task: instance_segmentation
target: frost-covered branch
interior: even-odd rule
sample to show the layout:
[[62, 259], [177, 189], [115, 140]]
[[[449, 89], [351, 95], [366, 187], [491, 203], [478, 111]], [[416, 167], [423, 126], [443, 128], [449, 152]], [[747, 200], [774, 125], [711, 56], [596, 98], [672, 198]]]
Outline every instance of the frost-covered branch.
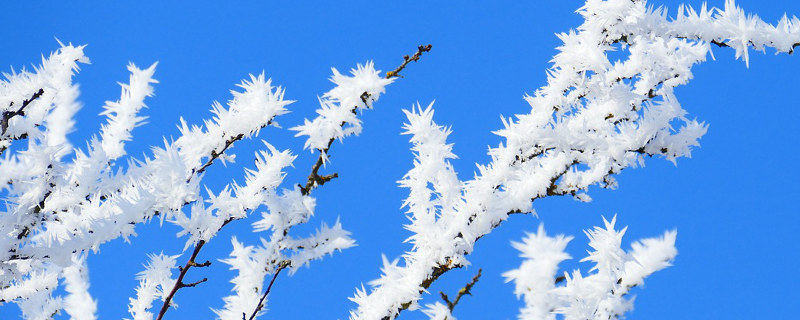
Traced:
[[[343, 118], [339, 126], [342, 131], [342, 136], [337, 132], [330, 136], [327, 143], [324, 147], [317, 141], [313, 145], [319, 153], [319, 157], [312, 167], [311, 173], [309, 175], [306, 184], [301, 186], [301, 191], [305, 194], [310, 193], [313, 188], [320, 186], [326, 182], [339, 176], [335, 173], [328, 175], [320, 176], [318, 172], [327, 160], [329, 150], [333, 142], [337, 139], [341, 139], [345, 134], [347, 125], [357, 126], [353, 132], [360, 132], [360, 122], [347, 121], [349, 117], [342, 117], [340, 113], [339, 117]], [[387, 84], [393, 82], [392, 78], [401, 77], [400, 72], [405, 69], [408, 63], [414, 61], [418, 61], [424, 52], [430, 52], [433, 45], [429, 44], [424, 46], [420, 45], [415, 53], [410, 57], [406, 55], [402, 64], [392, 71], [387, 72], [384, 78]], [[292, 129], [299, 131], [297, 136], [308, 135], [311, 141], [312, 135], [307, 132], [309, 126], [313, 126], [313, 122], [318, 122], [317, 126], [327, 128], [322, 131], [337, 131], [328, 127], [333, 117], [327, 116], [323, 110], [318, 110], [319, 116], [311, 123], [307, 122], [302, 126], [296, 127]], [[359, 98], [366, 108], [371, 108], [371, 103], [378, 97], [373, 97], [374, 92], [364, 90], [359, 97]], [[360, 104], [356, 104], [350, 108], [350, 112], [357, 116], [358, 109], [362, 108]], [[306, 148], [309, 148], [311, 142], [306, 142]], [[316, 137], [317, 140], [324, 140], [324, 137]], [[335, 71], [333, 80], [336, 83], [334, 79], [337, 73]], [[325, 106], [322, 99], [319, 102]], [[333, 96], [327, 98], [337, 99]], [[339, 106], [343, 106], [340, 101]]]
[[64, 300], [64, 311], [74, 319], [81, 319], [92, 320], [96, 319], [97, 301], [90, 296], [89, 289], [89, 283], [88, 268], [85, 256], [75, 256], [73, 259], [74, 264], [64, 269], [64, 274], [65, 290], [68, 294]]
[[[72, 272], [74, 254], [82, 256], [121, 236], [127, 240], [134, 235], [135, 225], [157, 218], [180, 226], [179, 236], [188, 235], [185, 250], [193, 246], [190, 256], [171, 283], [160, 281], [154, 286], [152, 281], [142, 278], [142, 288], [130, 302], [133, 317], [150, 317], [148, 310], [157, 298], [163, 301], [158, 320], [164, 316], [179, 289], [196, 286], [206, 280], [184, 281], [190, 269], [210, 265], [209, 261], [196, 263], [201, 249], [223, 227], [263, 205], [269, 212], [255, 224], [256, 231], [273, 231], [273, 237], [260, 248], [279, 253], [279, 259], [258, 262], [262, 266], [288, 261], [292, 270], [330, 253], [353, 245], [353, 241], [338, 222], [330, 227], [325, 224], [311, 237], [297, 239], [288, 235], [291, 226], [306, 222], [313, 213], [315, 202], [309, 195], [312, 190], [336, 176], [318, 174], [327, 160], [331, 142], [361, 132], [358, 110], [369, 109], [403, 68], [411, 61], [416, 61], [431, 46], [421, 46], [413, 58], [407, 56], [392, 76], [381, 77], [370, 63], [353, 70], [353, 76], [345, 76], [334, 69], [332, 80], [337, 86], [320, 98], [319, 116], [295, 129], [299, 135], [308, 135], [307, 148], [320, 153], [306, 185], [292, 190], [278, 190], [285, 175], [283, 171], [296, 158], [288, 151], [279, 151], [268, 144], [266, 150], [257, 155], [256, 169], [245, 171], [245, 185], [232, 184], [205, 200], [199, 191], [203, 174], [216, 160], [233, 161], [235, 155], [227, 154], [236, 142], [255, 135], [266, 126], [277, 125], [274, 118], [287, 112], [285, 106], [292, 102], [283, 99], [283, 88], [275, 87], [262, 75], [252, 76], [240, 85], [242, 92], [232, 91], [233, 97], [225, 106], [215, 102], [212, 106], [213, 118], [192, 127], [181, 119], [179, 138], [172, 140], [165, 139], [162, 147], [153, 148], [153, 155], [142, 160], [125, 159], [125, 142], [132, 139], [132, 130], [146, 119], [140, 112], [146, 106], [144, 100], [153, 95], [155, 64], [144, 70], [129, 64], [130, 81], [122, 86], [119, 101], [107, 101], [101, 114], [108, 119], [97, 137], [92, 137], [85, 150], [76, 150], [71, 161], [62, 161], [72, 150], [66, 136], [74, 124], [73, 115], [78, 110], [77, 87], [71, 83], [79, 63], [88, 63], [82, 48], [63, 44], [60, 49], [48, 57], [32, 72], [5, 74], [6, 80], [0, 83], [0, 105], [4, 105], [0, 148], [6, 150], [15, 140], [28, 139], [27, 149], [0, 160], [0, 177], [6, 182], [7, 210], [0, 218], [4, 249], [0, 255], [0, 300], [25, 304], [26, 317], [32, 318], [59, 310], [61, 298], [51, 297], [59, 279]], [[167, 256], [153, 255], [149, 266], [160, 266], [158, 274], [170, 276], [177, 256]], [[244, 258], [256, 261], [251, 251]], [[317, 146], [315, 141], [326, 141], [326, 146]], [[76, 276], [69, 277], [78, 289]], [[188, 204], [191, 212], [183, 213]]]
[[137, 277], [140, 282], [136, 292], [136, 298], [130, 298], [130, 301], [128, 310], [134, 320], [151, 320], [153, 315], [148, 311], [151, 307], [156, 298], [166, 300], [177, 280], [171, 279], [171, 270], [175, 268], [178, 255], [171, 256], [167, 256], [162, 253], [157, 255], [150, 255], [150, 262], [145, 266], [145, 270], [139, 273]]
[[[745, 13], [730, 0], [723, 9], [703, 7], [698, 11], [682, 5], [676, 18], [669, 18], [663, 9], [653, 9], [644, 1], [618, 0], [589, 0], [578, 12], [585, 20], [576, 30], [557, 35], [563, 41], [547, 74], [547, 84], [525, 99], [531, 107], [531, 112], [502, 119], [504, 127], [496, 132], [506, 142], [489, 150], [490, 163], [478, 166], [474, 179], [458, 181], [448, 160], [455, 158], [445, 140], [451, 129], [433, 124], [431, 108], [408, 111], [409, 123], [406, 127], [415, 151], [414, 167], [399, 184], [410, 191], [404, 204], [408, 209], [411, 250], [403, 254], [403, 262], [385, 260], [382, 277], [371, 282], [371, 292], [361, 287], [352, 299], [359, 306], [351, 312], [351, 319], [393, 319], [401, 310], [418, 308], [418, 300], [434, 281], [449, 270], [469, 264], [466, 258], [477, 240], [489, 233], [512, 213], [532, 212], [535, 199], [558, 195], [570, 195], [581, 201], [591, 201], [587, 192], [591, 186], [614, 189], [618, 185], [614, 176], [627, 168], [641, 166], [646, 157], [661, 156], [674, 163], [679, 157], [689, 157], [707, 128], [705, 124], [687, 117], [675, 94], [675, 88], [692, 80], [691, 67], [707, 59], [712, 41], [725, 43], [749, 64], [748, 47], [762, 50], [769, 45], [780, 52], [792, 52], [793, 44], [800, 42], [800, 20], [785, 18], [773, 26]], [[624, 52], [622, 60], [611, 61], [607, 51]]]
[[[262, 245], [257, 247], [245, 246], [235, 241], [233, 245], [250, 254], [236, 254], [224, 261], [234, 269], [239, 270], [239, 275], [232, 280], [236, 294], [225, 298], [225, 309], [215, 311], [220, 319], [239, 319], [242, 314], [250, 314], [252, 319], [258, 316], [265, 305], [268, 293], [279, 272], [285, 268], [290, 268], [290, 273], [296, 272], [298, 268], [335, 251], [353, 246], [354, 242], [338, 221], [331, 228], [324, 224], [314, 235], [301, 239], [295, 239], [289, 236], [289, 231], [294, 225], [307, 222], [313, 211], [314, 202], [309, 202], [307, 213], [300, 214], [286, 208], [296, 206], [304, 201], [298, 201], [296, 197], [313, 200], [309, 193], [337, 175], [319, 176], [319, 170], [327, 162], [331, 146], [334, 140], [341, 140], [350, 135], [357, 135], [361, 130], [361, 124], [357, 117], [359, 110], [369, 109], [385, 90], [385, 86], [394, 81], [389, 76], [381, 78], [370, 62], [351, 71], [352, 77], [344, 76], [334, 69], [331, 81], [337, 86], [326, 93], [319, 99], [321, 108], [316, 110], [318, 117], [292, 129], [298, 131], [297, 136], [308, 136], [305, 147], [320, 154], [313, 165], [305, 185], [299, 185], [290, 193], [286, 190], [278, 203], [267, 205], [269, 210], [263, 214], [263, 219], [254, 223], [255, 231], [273, 231], [269, 239], [261, 239]], [[259, 297], [265, 277], [269, 274], [274, 274], [265, 292]], [[418, 51], [417, 57], [422, 54]]]
[[[58, 51], [47, 58], [32, 72], [7, 74], [0, 87], [2, 99], [8, 99], [3, 137], [27, 138], [29, 144], [11, 157], [0, 160], [0, 176], [6, 182], [7, 200], [6, 212], [0, 217], [4, 249], [0, 255], [0, 285], [4, 300], [22, 303], [39, 296], [48, 297], [59, 285], [32, 286], [26, 279], [56, 279], [66, 276], [72, 263], [73, 253], [81, 255], [99, 249], [100, 245], [116, 238], [134, 236], [133, 227], [156, 216], [172, 221], [182, 207], [197, 200], [199, 192], [199, 173], [230, 146], [229, 137], [249, 137], [271, 122], [276, 115], [285, 112], [281, 88], [275, 89], [262, 77], [253, 77], [242, 84], [243, 93], [235, 92], [226, 109], [215, 103], [216, 118], [206, 122], [205, 127], [182, 128], [182, 136], [173, 142], [165, 142], [164, 148], [154, 148], [154, 157], [139, 161], [129, 159], [126, 170], [120, 170], [115, 161], [125, 155], [124, 142], [131, 139], [131, 131], [146, 118], [137, 115], [144, 106], [144, 98], [152, 96], [155, 66], [142, 70], [131, 64], [128, 68], [131, 73], [129, 84], [123, 84], [119, 101], [106, 103], [103, 113], [109, 122], [102, 126], [99, 137], [90, 139], [87, 152], [78, 150], [70, 163], [61, 161], [72, 149], [66, 137], [74, 122], [72, 118], [77, 108], [77, 87], [70, 83], [79, 62], [88, 63], [81, 46], [63, 45]], [[2, 147], [7, 148], [14, 139], [5, 139]], [[29, 288], [14, 295], [17, 286]], [[35, 92], [32, 97], [24, 100], [25, 92]], [[37, 315], [25, 313], [28, 318]]]
[[[361, 112], [371, 108], [410, 62], [418, 61], [432, 46], [420, 46], [395, 69], [382, 74], [370, 61], [343, 74], [332, 68], [333, 88], [320, 96], [315, 116], [292, 128], [315, 160], [305, 181], [286, 183], [285, 178], [298, 155], [265, 142], [250, 169], [218, 191], [204, 186], [204, 175], [216, 162], [235, 162], [234, 147], [269, 126], [278, 126], [276, 118], [288, 112], [283, 89], [261, 74], [244, 79], [226, 103], [213, 102], [209, 119], [194, 126], [181, 119], [177, 137], [165, 139], [141, 160], [128, 156], [125, 147], [146, 117], [141, 114], [154, 92], [156, 63], [142, 69], [131, 63], [118, 100], [105, 102], [101, 115], [107, 123], [79, 149], [68, 140], [80, 103], [73, 79], [81, 64], [89, 64], [83, 46], [63, 45], [31, 70], [11, 71], [0, 82], [0, 179], [6, 206], [0, 217], [0, 302], [18, 304], [25, 319], [48, 319], [62, 310], [75, 319], [96, 319], [97, 301], [90, 296], [86, 258], [112, 240], [134, 238], [136, 226], [156, 219], [175, 225], [184, 247], [182, 254], [150, 254], [128, 308], [134, 320], [163, 319], [182, 288], [199, 286], [209, 278], [191, 279], [190, 269], [212, 266], [200, 256], [203, 247], [227, 225], [259, 211], [252, 232], [265, 232], [257, 244], [246, 244], [233, 237], [231, 255], [219, 260], [235, 271], [231, 294], [223, 299], [224, 306], [213, 310], [219, 319], [255, 319], [265, 312], [271, 290], [284, 268], [290, 275], [314, 261], [356, 244], [338, 220], [304, 236], [295, 236], [296, 226], [309, 222], [317, 207], [313, 191], [339, 175], [320, 173], [330, 161], [332, 143], [362, 132]], [[410, 192], [404, 202], [412, 248], [398, 259], [383, 258], [382, 276], [357, 290], [350, 319], [394, 319], [402, 311], [422, 308], [420, 301], [439, 277], [456, 268], [466, 267], [476, 242], [501, 224], [510, 214], [534, 212], [533, 202], [549, 196], [571, 196], [580, 201], [590, 201], [590, 187], [617, 188], [616, 175], [628, 168], [642, 166], [647, 158], [662, 157], [673, 162], [691, 155], [708, 126], [689, 117], [674, 92], [693, 78], [692, 67], [708, 58], [712, 45], [731, 49], [749, 65], [749, 49], [792, 53], [800, 43], [800, 19], [783, 17], [775, 26], [745, 12], [729, 0], [720, 8], [681, 6], [673, 19], [641, 0], [588, 0], [577, 12], [585, 19], [577, 29], [557, 35], [562, 42], [547, 72], [547, 84], [525, 98], [531, 110], [512, 117], [502, 117], [502, 128], [494, 132], [504, 141], [488, 151], [491, 160], [479, 166], [471, 179], [460, 180], [451, 161], [457, 157], [447, 139], [453, 129], [434, 123], [433, 104], [404, 111], [409, 122], [402, 128], [411, 141], [414, 164], [398, 184]], [[654, 272], [668, 266], [676, 254], [674, 232], [635, 243], [630, 251], [621, 250], [621, 235], [613, 220], [587, 232], [592, 250], [584, 260], [596, 265], [588, 272], [558, 273], [558, 263], [570, 257], [563, 251], [571, 237], [548, 237], [542, 228], [514, 245], [526, 259], [519, 268], [505, 273], [526, 303], [521, 319], [617, 319], [631, 309], [630, 290]], [[477, 281], [480, 273], [453, 298], [441, 293], [444, 303], [426, 304], [423, 311], [431, 318], [453, 320], [452, 310]]]
[[627, 298], [631, 288], [643, 284], [644, 278], [657, 271], [669, 266], [677, 253], [675, 246], [676, 231], [669, 231], [659, 238], [648, 238], [632, 244], [632, 250], [626, 252], [621, 249], [622, 238], [627, 228], [615, 230], [616, 216], [610, 221], [604, 220], [604, 228], [596, 227], [585, 232], [590, 240], [589, 244], [593, 251], [589, 251], [589, 256], [581, 260], [595, 263], [586, 277], [578, 270], [571, 273], [563, 272], [563, 285], [554, 282], [560, 262], [571, 258], [565, 251], [566, 246], [573, 238], [560, 235], [553, 237], [547, 236], [542, 224], [536, 233], [527, 235], [522, 242], [512, 242], [513, 247], [520, 251], [520, 256], [525, 259], [518, 269], [511, 270], [503, 274], [507, 282], [515, 282], [515, 295], [523, 297], [525, 305], [520, 312], [519, 319], [530, 320], [556, 319], [556, 315], [562, 315], [564, 319], [592, 319], [603, 320], [620, 318], [633, 307], [633, 298]]

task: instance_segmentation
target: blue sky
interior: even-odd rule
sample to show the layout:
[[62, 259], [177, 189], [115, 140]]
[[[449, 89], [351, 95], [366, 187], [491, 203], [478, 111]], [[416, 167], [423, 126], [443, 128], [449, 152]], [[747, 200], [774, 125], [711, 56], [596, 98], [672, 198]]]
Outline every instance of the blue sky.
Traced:
[[[130, 60], [143, 68], [158, 60], [156, 96], [148, 101], [149, 124], [137, 129], [129, 152], [139, 158], [164, 137], [176, 137], [179, 116], [199, 124], [214, 100], [227, 101], [230, 89], [249, 73], [264, 73], [286, 89], [287, 99], [298, 100], [279, 121], [287, 129], [314, 115], [316, 97], [329, 89], [330, 66], [345, 70], [371, 59], [383, 71], [392, 69], [419, 44], [433, 43], [433, 51], [404, 71], [405, 77], [390, 86], [373, 111], [365, 112], [363, 135], [334, 145], [326, 172], [339, 172], [340, 178], [318, 190], [317, 215], [299, 234], [310, 232], [323, 221], [330, 223], [340, 217], [345, 228], [351, 231], [359, 245], [314, 264], [290, 277], [281, 275], [272, 291], [265, 319], [345, 319], [353, 304], [347, 300], [357, 286], [378, 277], [382, 253], [394, 258], [409, 248], [401, 202], [406, 194], [396, 183], [412, 165], [407, 137], [399, 135], [404, 118], [401, 109], [436, 99], [436, 122], [453, 126], [452, 141], [460, 158], [453, 163], [462, 178], [472, 177], [476, 162], [486, 163], [486, 147], [501, 142], [491, 131], [501, 127], [500, 117], [529, 111], [522, 97], [545, 83], [545, 71], [559, 41], [554, 34], [580, 25], [579, 1], [418, 3], [355, 1], [302, 4], [294, 1], [246, 2], [119, 2], [107, 3], [5, 3], [0, 6], [2, 71], [38, 63], [41, 55], [58, 48], [56, 40], [89, 45], [85, 51], [92, 61], [77, 75], [83, 106], [72, 141], [78, 147], [99, 129], [102, 102], [119, 98], [118, 81], [127, 81], [126, 65]], [[574, 257], [584, 257], [587, 242], [581, 231], [602, 222], [601, 216], [618, 215], [619, 225], [629, 225], [626, 241], [658, 235], [667, 229], [677, 228], [679, 253], [674, 266], [651, 276], [637, 294], [631, 319], [718, 318], [787, 318], [800, 312], [800, 260], [799, 171], [797, 91], [800, 56], [752, 54], [749, 69], [730, 50], [713, 48], [716, 59], [695, 67], [695, 79], [676, 93], [690, 115], [711, 125], [691, 159], [680, 159], [677, 166], [662, 159], [649, 159], [646, 167], [622, 172], [619, 190], [590, 190], [594, 201], [585, 205], [567, 198], [541, 200], [534, 205], [540, 216], [515, 216], [478, 243], [470, 267], [448, 273], [431, 290], [453, 293], [482, 267], [484, 276], [454, 312], [459, 319], [514, 319], [521, 304], [513, 295], [513, 285], [504, 283], [500, 273], [516, 267], [521, 262], [509, 244], [544, 222], [549, 232], [576, 235], [569, 248]], [[176, 227], [154, 223], [138, 227], [139, 236], [131, 243], [111, 242], [90, 258], [91, 293], [99, 300], [99, 318], [115, 319], [127, 316], [127, 298], [132, 294], [147, 253], [179, 254], [184, 242], [174, 238]], [[190, 271], [188, 281], [209, 277], [207, 284], [181, 290], [176, 298], [180, 307], [167, 313], [167, 319], [213, 318], [210, 307], [220, 308], [232, 274], [217, 261], [209, 269]], [[303, 182], [314, 159], [287, 130], [264, 129], [260, 136], [280, 149], [290, 148], [300, 155], [286, 181]], [[205, 248], [200, 258], [215, 261], [228, 255], [231, 235], [250, 243], [257, 241], [248, 222], [240, 221], [229, 226]], [[242, 168], [260, 143], [249, 141], [235, 146], [240, 162], [226, 167], [214, 166], [203, 181], [215, 191], [232, 178], [241, 179]], [[800, 14], [798, 1], [738, 1], [738, 5], [770, 22], [784, 14]], [[2, 305], [0, 319], [18, 319], [16, 306]], [[675, 10], [678, 1], [651, 1]], [[566, 268], [588, 268], [588, 264], [572, 261]], [[422, 313], [407, 313], [400, 318], [419, 319]]]

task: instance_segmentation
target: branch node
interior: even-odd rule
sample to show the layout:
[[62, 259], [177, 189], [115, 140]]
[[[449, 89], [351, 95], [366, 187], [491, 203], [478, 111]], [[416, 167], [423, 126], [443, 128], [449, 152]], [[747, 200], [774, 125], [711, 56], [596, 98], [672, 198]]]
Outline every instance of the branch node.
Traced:
[[211, 262], [207, 260], [206, 262], [200, 263], [199, 264], [194, 261], [189, 261], [187, 264], [192, 267], [207, 267], [211, 265]]
[[204, 278], [200, 280], [195, 282], [189, 283], [182, 283], [184, 282], [179, 283], [179, 287], [181, 288], [188, 287], [194, 287], [199, 284], [207, 281], [208, 279], [206, 278]]

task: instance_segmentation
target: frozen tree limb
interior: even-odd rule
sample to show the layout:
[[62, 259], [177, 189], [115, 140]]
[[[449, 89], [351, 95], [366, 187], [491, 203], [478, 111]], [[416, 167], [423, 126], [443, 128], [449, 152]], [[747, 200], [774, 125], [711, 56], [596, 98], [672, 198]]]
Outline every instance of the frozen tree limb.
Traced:
[[[240, 272], [234, 280], [236, 294], [225, 298], [226, 304], [225, 309], [215, 311], [221, 319], [238, 319], [241, 314], [250, 314], [251, 319], [257, 317], [266, 303], [267, 295], [279, 272], [285, 268], [290, 268], [290, 273], [294, 273], [299, 267], [325, 255], [354, 245], [354, 241], [349, 238], [349, 232], [343, 230], [339, 221], [332, 227], [323, 224], [316, 234], [304, 239], [294, 239], [287, 236], [293, 225], [306, 222], [309, 216], [294, 218], [279, 206], [269, 207], [270, 212], [263, 215], [264, 219], [255, 223], [256, 231], [273, 231], [269, 240], [262, 239], [262, 246], [249, 249], [252, 253], [248, 259], [242, 259], [243, 255], [225, 261]], [[370, 62], [351, 71], [352, 77], [344, 77], [334, 69], [332, 80], [338, 86], [324, 94], [320, 100], [321, 108], [317, 110], [318, 117], [292, 129], [298, 132], [297, 136], [308, 135], [306, 147], [320, 153], [312, 167], [305, 185], [298, 184], [299, 197], [310, 198], [311, 192], [338, 175], [319, 176], [319, 169], [326, 163], [332, 142], [360, 132], [360, 121], [355, 117], [360, 109], [370, 108], [384, 90], [383, 87], [391, 83], [390, 77], [380, 78]], [[260, 292], [265, 276], [270, 273], [274, 274], [267, 290], [256, 302], [252, 291]], [[265, 265], [265, 270], [252, 270], [248, 265]], [[431, 46], [419, 46], [417, 56], [418, 60], [422, 50], [429, 51]], [[240, 311], [249, 304], [255, 310], [251, 312]], [[284, 249], [295, 253], [291, 256], [283, 255]], [[324, 148], [318, 145], [319, 141], [326, 141]], [[246, 284], [244, 278], [250, 279]], [[397, 72], [404, 68], [398, 67]], [[409, 62], [405, 61], [403, 67]]]
[[[723, 9], [703, 7], [698, 11], [682, 5], [676, 18], [667, 18], [665, 10], [649, 7], [646, 1], [616, 0], [589, 0], [578, 12], [585, 20], [576, 30], [557, 35], [563, 41], [547, 74], [547, 84], [525, 99], [532, 108], [529, 113], [503, 119], [503, 128], [495, 132], [506, 142], [489, 150], [491, 162], [479, 166], [474, 178], [466, 181], [452, 180], [453, 170], [448, 161], [454, 157], [444, 139], [450, 131], [431, 122], [432, 110], [413, 110], [407, 113], [415, 158], [414, 167], [399, 184], [410, 192], [404, 204], [408, 209], [411, 250], [403, 254], [403, 263], [385, 260], [382, 277], [371, 282], [372, 290], [358, 289], [352, 300], [359, 306], [351, 311], [351, 319], [394, 319], [402, 310], [419, 308], [417, 301], [436, 279], [449, 270], [468, 264], [466, 257], [472, 250], [476, 241], [490, 232], [511, 214], [530, 212], [534, 201], [548, 196], [571, 195], [581, 201], [591, 201], [587, 191], [593, 185], [612, 189], [618, 186], [614, 176], [626, 168], [640, 166], [646, 157], [661, 156], [672, 162], [689, 155], [708, 128], [705, 124], [688, 118], [673, 90], [692, 79], [691, 67], [706, 60], [712, 42], [723, 43], [736, 50], [736, 55], [749, 63], [748, 47], [762, 50], [768, 46], [789, 54], [800, 40], [800, 20], [783, 18], [775, 27], [747, 14], [729, 0]], [[610, 61], [606, 51], [622, 51], [628, 55], [619, 61]]]

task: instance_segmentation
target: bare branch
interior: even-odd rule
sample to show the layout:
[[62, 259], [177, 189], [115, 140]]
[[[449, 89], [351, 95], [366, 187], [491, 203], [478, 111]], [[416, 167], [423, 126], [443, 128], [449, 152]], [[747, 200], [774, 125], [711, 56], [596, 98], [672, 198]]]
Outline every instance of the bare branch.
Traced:
[[452, 313], [455, 307], [464, 295], [471, 295], [471, 289], [477, 282], [481, 276], [482, 272], [482, 269], [479, 269], [477, 274], [472, 278], [473, 279], [457, 292], [456, 298], [452, 301], [449, 300], [447, 295], [443, 291], [439, 291], [442, 298], [446, 303], [451, 313]]
[[189, 283], [181, 283], [180, 286], [181, 288], [188, 287], [194, 287], [198, 284], [205, 282], [209, 279], [206, 278], [204, 278], [200, 280], [195, 282]]
[[[9, 124], [9, 120], [15, 116], [24, 115], [24, 109], [31, 103], [40, 97], [44, 94], [44, 89], [40, 89], [32, 95], [29, 99], [23, 101], [21, 106], [15, 111], [7, 111], [3, 112], [2, 119], [0, 119], [0, 135], [5, 135]], [[12, 101], [9, 107], [13, 107], [14, 103]]]
[[256, 316], [259, 311], [264, 307], [264, 302], [266, 298], [270, 292], [273, 285], [278, 276], [282, 270], [290, 266], [290, 262], [286, 260], [280, 262], [266, 290], [260, 299], [258, 305], [252, 313], [248, 320], [253, 320]]
[[[193, 287], [200, 283], [204, 282], [208, 279], [204, 278], [203, 280], [193, 283], [187, 284], [183, 283], [183, 279], [190, 268], [196, 265], [195, 259], [206, 242], [204, 240], [200, 240], [196, 245], [189, 259], [186, 263], [184, 267], [180, 268], [180, 272], [177, 280], [170, 292], [164, 300], [164, 301], [158, 315], [157, 320], [161, 320], [164, 316], [168, 309], [172, 299], [180, 288], [187, 287]], [[210, 265], [210, 261], [207, 261], [202, 264], [205, 265]]]
[[385, 78], [389, 79], [393, 77], [403, 77], [398, 74], [406, 67], [406, 65], [410, 62], [414, 61], [418, 61], [421, 56], [424, 52], [428, 52], [432, 49], [432, 45], [430, 44], [424, 46], [422, 45], [418, 46], [418, 51], [409, 57], [408, 55], [404, 56], [404, 62], [399, 66], [395, 70], [387, 72]]
[[[305, 185], [300, 188], [302, 195], [308, 195], [314, 189], [322, 185], [326, 182], [338, 177], [338, 174], [335, 173], [331, 175], [328, 175], [329, 179], [322, 179], [318, 172], [324, 163], [332, 144], [335, 139], [330, 139], [327, 146], [324, 150], [319, 150], [319, 155], [316, 161], [312, 166], [311, 171], [308, 177]], [[344, 124], [342, 122], [342, 127]]]

